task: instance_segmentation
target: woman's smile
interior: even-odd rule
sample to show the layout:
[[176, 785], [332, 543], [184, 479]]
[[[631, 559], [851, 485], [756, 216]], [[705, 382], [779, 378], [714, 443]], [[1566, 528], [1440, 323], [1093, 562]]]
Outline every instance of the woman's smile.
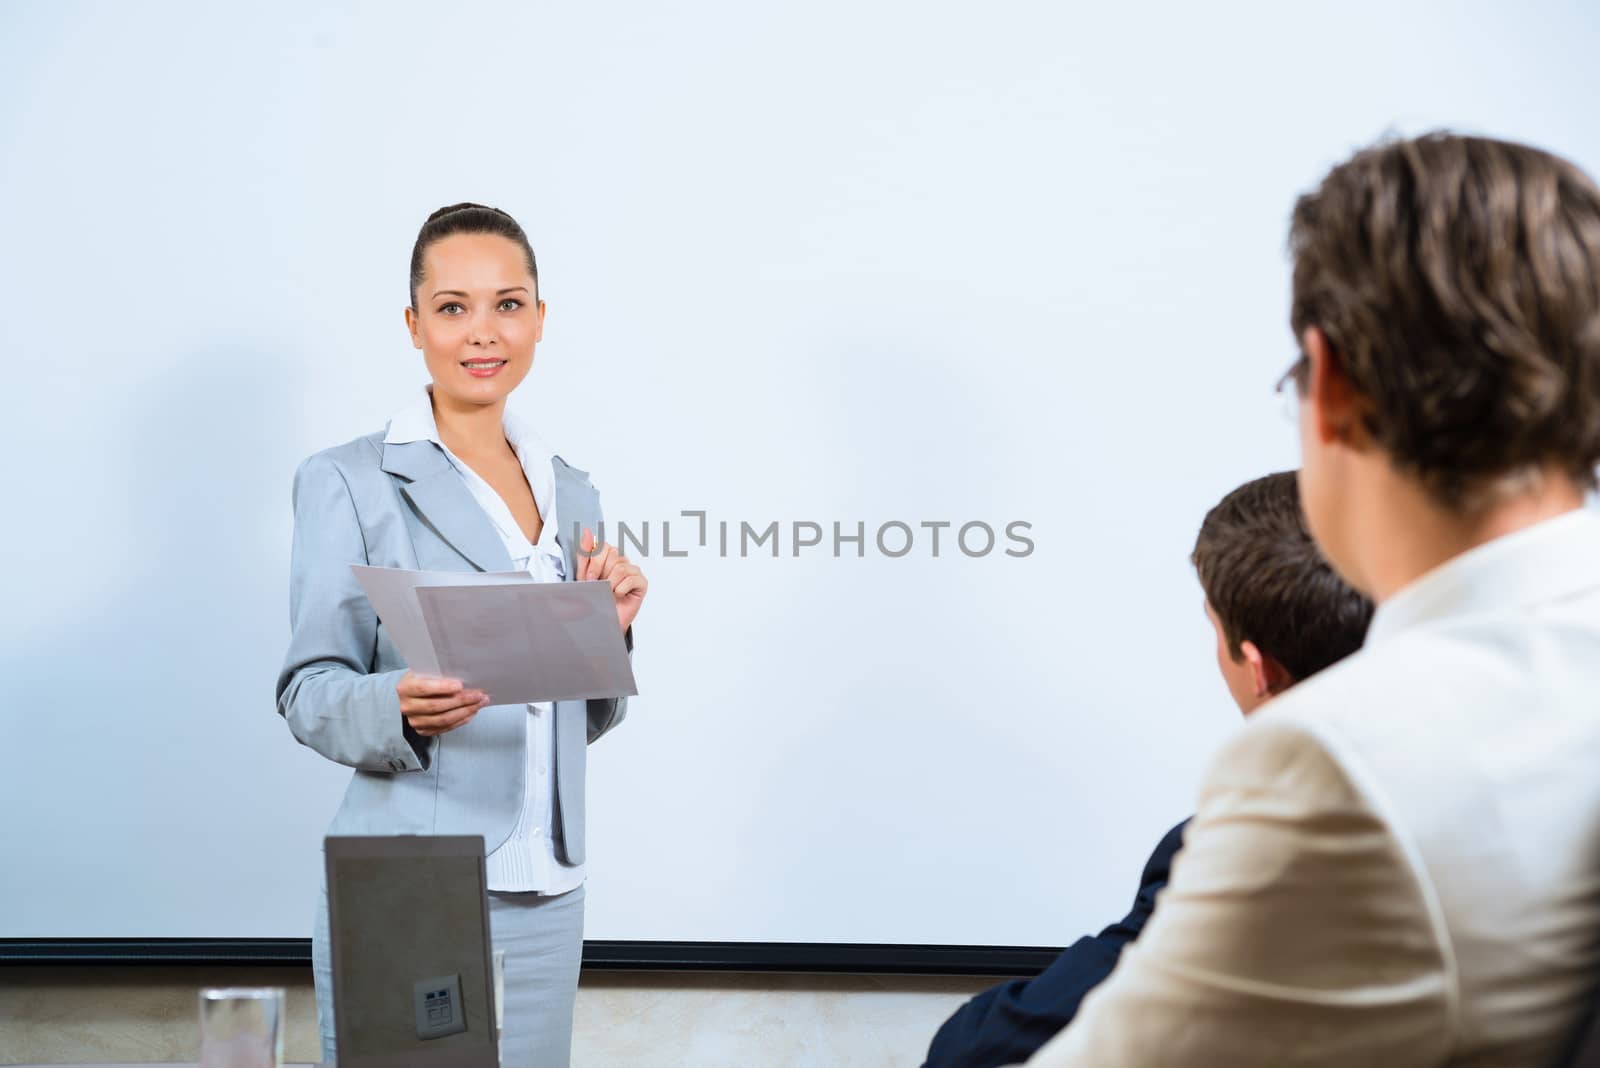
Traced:
[[460, 364], [467, 372], [475, 377], [482, 378], [492, 377], [504, 367], [508, 360], [501, 358], [492, 358], [464, 361]]

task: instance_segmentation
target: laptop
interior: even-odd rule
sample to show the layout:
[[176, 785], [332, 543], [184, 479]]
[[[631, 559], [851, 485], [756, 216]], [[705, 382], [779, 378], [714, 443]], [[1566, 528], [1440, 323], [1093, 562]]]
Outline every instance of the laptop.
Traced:
[[335, 1024], [339, 1068], [499, 1068], [483, 838], [476, 836], [326, 837], [325, 848]]

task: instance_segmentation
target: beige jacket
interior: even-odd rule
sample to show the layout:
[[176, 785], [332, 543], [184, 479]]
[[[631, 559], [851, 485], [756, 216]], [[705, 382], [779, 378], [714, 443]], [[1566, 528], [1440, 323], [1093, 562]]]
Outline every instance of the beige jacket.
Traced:
[[1600, 517], [1586, 510], [1551, 520], [1466, 553], [1420, 579], [1380, 606], [1363, 652], [1292, 690], [1258, 713], [1213, 763], [1170, 882], [1148, 926], [1070, 1025], [1028, 1063], [1045, 1068], [1313, 1066], [1538, 1066], [1556, 1063], [1594, 1003], [1600, 972]]

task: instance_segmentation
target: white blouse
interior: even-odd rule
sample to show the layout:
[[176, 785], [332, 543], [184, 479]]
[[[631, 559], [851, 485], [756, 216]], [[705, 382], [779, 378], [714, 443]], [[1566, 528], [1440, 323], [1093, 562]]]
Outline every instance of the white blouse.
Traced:
[[[431, 387], [425, 387], [418, 400], [392, 417], [384, 442], [393, 443], [428, 440], [439, 446], [500, 535], [515, 570], [525, 570], [541, 583], [565, 580], [565, 560], [555, 538], [558, 527], [554, 488], [553, 451], [522, 421], [507, 409], [504, 418], [504, 431], [522, 466], [543, 522], [538, 543], [527, 541], [506, 503], [492, 487], [446, 447], [439, 436], [432, 409]], [[526, 705], [526, 766], [523, 805], [512, 835], [486, 857], [487, 886], [490, 891], [559, 894], [577, 888], [585, 880], [585, 865], [569, 865], [558, 858], [553, 837], [555, 801], [554, 763], [556, 718], [550, 702]]]

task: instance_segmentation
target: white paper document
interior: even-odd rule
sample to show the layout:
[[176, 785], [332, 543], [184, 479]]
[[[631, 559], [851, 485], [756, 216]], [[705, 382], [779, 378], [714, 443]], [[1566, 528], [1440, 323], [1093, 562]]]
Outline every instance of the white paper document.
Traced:
[[491, 573], [419, 571], [351, 565], [396, 648], [413, 672], [460, 679], [468, 687], [489, 693], [493, 705], [544, 701], [633, 696], [637, 691], [609, 583], [602, 581], [538, 583], [526, 572]]

